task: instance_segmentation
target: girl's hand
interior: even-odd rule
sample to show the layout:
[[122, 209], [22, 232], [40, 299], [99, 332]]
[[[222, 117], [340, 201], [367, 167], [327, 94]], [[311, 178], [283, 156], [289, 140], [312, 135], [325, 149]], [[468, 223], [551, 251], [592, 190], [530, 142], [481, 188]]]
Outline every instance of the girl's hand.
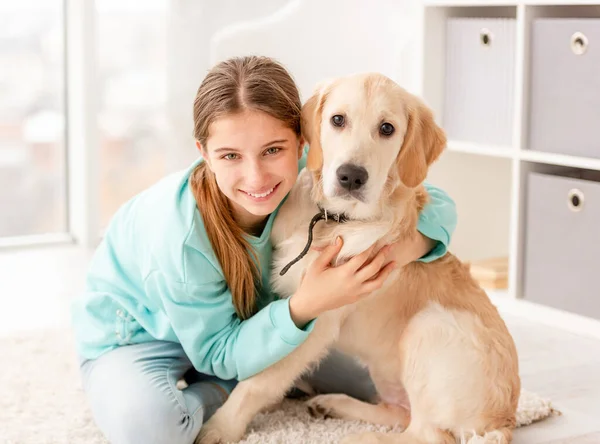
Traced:
[[395, 261], [390, 262], [387, 258], [389, 247], [383, 247], [372, 260], [368, 260], [373, 251], [373, 247], [355, 256], [345, 263], [336, 267], [332, 266], [331, 262], [340, 251], [343, 244], [342, 240], [338, 237], [336, 244], [324, 248], [317, 259], [309, 266], [298, 290], [290, 299], [290, 310], [292, 319], [297, 326], [301, 328], [308, 322], [324, 312], [349, 304], [357, 302], [360, 298], [380, 288], [388, 276], [395, 267]]

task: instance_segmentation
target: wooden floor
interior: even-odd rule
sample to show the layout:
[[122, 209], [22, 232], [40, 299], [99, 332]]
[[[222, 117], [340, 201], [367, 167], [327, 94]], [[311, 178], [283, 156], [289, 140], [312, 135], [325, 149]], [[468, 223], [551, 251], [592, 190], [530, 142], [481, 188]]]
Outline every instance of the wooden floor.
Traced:
[[[563, 414], [533, 425], [515, 431], [514, 444], [600, 444], [600, 340], [579, 336], [558, 328], [535, 323], [515, 316], [504, 315], [519, 350], [523, 388], [549, 398]], [[92, 254], [73, 247], [49, 247], [44, 249], [0, 252], [0, 335], [9, 335], [21, 330], [69, 324], [69, 300], [83, 286], [85, 270]]]

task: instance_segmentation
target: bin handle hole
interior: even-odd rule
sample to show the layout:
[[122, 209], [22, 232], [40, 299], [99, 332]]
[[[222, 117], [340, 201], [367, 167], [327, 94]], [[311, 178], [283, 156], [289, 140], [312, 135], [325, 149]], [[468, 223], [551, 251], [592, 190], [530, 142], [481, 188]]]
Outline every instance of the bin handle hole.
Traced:
[[587, 49], [588, 45], [588, 39], [583, 33], [579, 32], [575, 32], [571, 37], [571, 49], [573, 53], [577, 55], [581, 55], [585, 53]]
[[480, 43], [484, 46], [490, 46], [492, 39], [492, 35], [488, 28], [484, 28], [480, 30]]
[[567, 201], [568, 206], [571, 211], [578, 212], [582, 210], [584, 201], [584, 195], [582, 191], [578, 189], [573, 189], [569, 191], [568, 198], [568, 203]]

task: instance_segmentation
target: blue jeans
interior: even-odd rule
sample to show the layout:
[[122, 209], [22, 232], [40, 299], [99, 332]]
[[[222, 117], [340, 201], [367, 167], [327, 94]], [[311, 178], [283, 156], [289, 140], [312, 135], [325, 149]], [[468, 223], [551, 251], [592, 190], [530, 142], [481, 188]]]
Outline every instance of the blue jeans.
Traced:
[[[175, 444], [189, 444], [193, 442], [203, 424], [224, 402], [237, 381], [224, 381], [212, 376], [203, 375], [195, 371], [180, 344], [170, 342], [156, 341], [142, 344], [119, 347], [94, 360], [82, 360], [81, 367], [83, 386], [96, 424], [112, 444], [162, 443]], [[345, 393], [362, 400], [371, 400], [376, 392], [367, 371], [346, 355], [333, 351], [319, 367], [317, 371], [307, 379], [319, 393]], [[184, 376], [190, 386], [182, 390], [177, 389], [176, 382]]]

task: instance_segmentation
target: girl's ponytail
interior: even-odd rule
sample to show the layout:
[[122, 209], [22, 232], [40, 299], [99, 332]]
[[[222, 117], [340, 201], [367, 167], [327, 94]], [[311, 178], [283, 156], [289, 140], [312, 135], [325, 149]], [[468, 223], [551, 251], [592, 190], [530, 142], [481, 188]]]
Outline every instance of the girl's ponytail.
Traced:
[[256, 309], [256, 289], [260, 280], [260, 276], [257, 258], [242, 231], [233, 218], [228, 200], [219, 190], [214, 174], [210, 170], [205, 162], [202, 162], [195, 171], [191, 178], [191, 185], [199, 209], [203, 217], [206, 231], [222, 269], [225, 279], [228, 284], [238, 316], [242, 319], [246, 319], [253, 315]]

